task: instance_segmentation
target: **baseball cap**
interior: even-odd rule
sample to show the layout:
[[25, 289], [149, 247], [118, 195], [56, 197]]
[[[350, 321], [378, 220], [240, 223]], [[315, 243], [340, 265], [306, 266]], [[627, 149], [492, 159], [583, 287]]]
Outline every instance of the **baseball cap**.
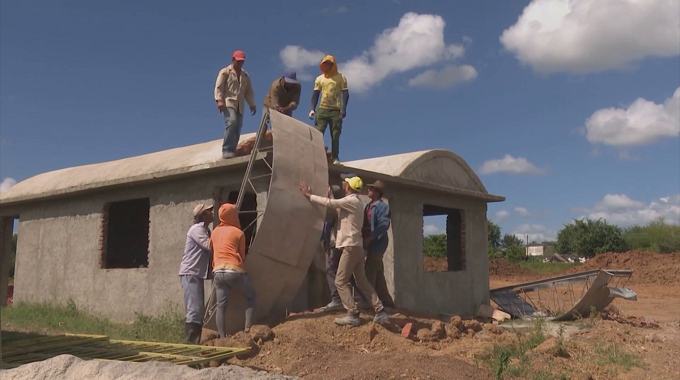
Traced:
[[293, 84], [295, 84], [299, 83], [296, 78], [296, 72], [291, 70], [289, 70], [285, 72], [283, 76], [285, 82]]
[[358, 175], [354, 173], [341, 173], [340, 176], [341, 179], [346, 179], [354, 177], [358, 177]]
[[240, 61], [245, 61], [245, 54], [244, 52], [240, 50], [235, 50], [232, 56], [235, 60]]
[[374, 183], [370, 184], [367, 185], [368, 188], [374, 188], [381, 192], [381, 193], [384, 192], [384, 185], [382, 181], [378, 180], [377, 179]]
[[361, 178], [357, 176], [353, 177], [344, 179], [344, 181], [348, 183], [350, 187], [356, 191], [360, 191], [361, 190], [363, 186], [363, 182]]
[[198, 204], [193, 210], [193, 216], [195, 217], [202, 213], [203, 212], [208, 210], [212, 210], [214, 206], [212, 205]]

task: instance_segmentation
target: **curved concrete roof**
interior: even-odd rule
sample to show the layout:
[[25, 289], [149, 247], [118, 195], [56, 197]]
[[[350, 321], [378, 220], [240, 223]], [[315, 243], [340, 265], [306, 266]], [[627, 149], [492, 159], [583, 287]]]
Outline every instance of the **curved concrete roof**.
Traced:
[[[0, 206], [42, 198], [56, 196], [99, 188], [152, 180], [215, 168], [245, 164], [248, 160], [248, 156], [225, 160], [221, 158], [222, 139], [209, 142], [101, 163], [67, 168], [40, 174], [18, 183], [0, 196]], [[347, 162], [335, 167], [341, 169], [355, 169], [406, 180], [413, 186], [417, 183], [426, 184], [443, 191], [455, 191], [461, 194], [486, 198], [490, 201], [500, 201], [505, 198], [488, 194], [480, 179], [461, 157], [447, 150], [437, 149]], [[252, 133], [242, 135], [240, 141], [245, 140], [256, 135]]]

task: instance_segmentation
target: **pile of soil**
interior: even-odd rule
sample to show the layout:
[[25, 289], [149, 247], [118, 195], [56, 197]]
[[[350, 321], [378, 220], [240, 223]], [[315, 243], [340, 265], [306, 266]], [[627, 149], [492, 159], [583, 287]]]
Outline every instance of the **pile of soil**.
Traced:
[[[410, 317], [393, 313], [389, 323], [383, 326], [371, 323], [372, 315], [362, 315], [362, 324], [357, 327], [338, 326], [332, 321], [344, 313], [309, 313], [292, 315], [283, 323], [271, 329], [271, 334], [255, 339], [255, 354], [231, 359], [229, 363], [254, 368], [259, 368], [310, 379], [372, 379], [376, 378], [443, 379], [491, 379], [487, 370], [451, 356], [452, 350], [464, 350], [484, 339], [499, 339], [510, 334], [502, 334], [495, 325], [484, 325], [474, 320], [462, 321], [457, 318], [457, 325], [434, 320]], [[207, 341], [206, 345], [228, 346], [237, 343], [244, 344], [239, 332], [233, 339]], [[408, 323], [410, 328], [403, 329]]]
[[599, 254], [588, 260], [583, 264], [568, 269], [565, 273], [573, 273], [587, 270], [600, 269], [628, 269], [633, 270], [633, 274], [628, 284], [646, 284], [675, 285], [680, 284], [680, 253], [675, 253], [661, 254], [652, 252], [635, 250], [621, 253], [610, 252]]
[[497, 259], [489, 259], [489, 272], [490, 276], [497, 277], [533, 277], [537, 275], [536, 272], [521, 266], [517, 263], [511, 262], [510, 260], [503, 258]]
[[448, 262], [446, 258], [434, 258], [423, 254], [424, 260], [424, 270], [427, 272], [443, 272], [448, 271]]

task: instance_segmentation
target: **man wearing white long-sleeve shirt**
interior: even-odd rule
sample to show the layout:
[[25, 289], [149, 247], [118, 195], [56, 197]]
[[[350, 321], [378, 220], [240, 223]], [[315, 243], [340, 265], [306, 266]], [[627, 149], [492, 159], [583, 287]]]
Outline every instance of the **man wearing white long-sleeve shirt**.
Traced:
[[185, 328], [185, 338], [188, 343], [199, 344], [201, 335], [205, 308], [204, 291], [204, 280], [208, 277], [212, 249], [211, 245], [209, 224], [213, 222], [212, 205], [199, 204], [193, 209], [194, 222], [187, 234], [186, 242], [179, 272], [180, 282], [184, 292], [184, 300], [186, 313]]
[[374, 323], [383, 323], [388, 321], [388, 317], [381, 302], [373, 288], [367, 280], [364, 265], [366, 255], [363, 246], [362, 232], [364, 204], [358, 195], [363, 186], [363, 181], [358, 176], [344, 179], [343, 186], [346, 196], [341, 199], [331, 199], [310, 194], [311, 190], [303, 181], [300, 185], [300, 191], [312, 202], [330, 208], [336, 209], [339, 217], [339, 227], [337, 231], [335, 247], [342, 251], [335, 282], [336, 287], [344, 307], [348, 310], [348, 315], [334, 320], [335, 324], [356, 326], [360, 324], [359, 311], [352, 295], [350, 281], [353, 274], [357, 285], [362, 294], [369, 296], [375, 311]]

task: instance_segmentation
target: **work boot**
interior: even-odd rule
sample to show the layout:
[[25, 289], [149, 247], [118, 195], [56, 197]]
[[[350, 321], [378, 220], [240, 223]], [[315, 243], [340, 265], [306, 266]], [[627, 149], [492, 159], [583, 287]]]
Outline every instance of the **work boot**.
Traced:
[[385, 323], [389, 321], [389, 317], [387, 313], [383, 310], [379, 311], [381, 312], [376, 313], [375, 318], [374, 316], [373, 322], [377, 324], [381, 324]]
[[344, 317], [335, 319], [334, 322], [335, 323], [339, 325], [358, 326], [360, 323], [360, 319], [358, 315], [355, 315], [349, 314]]
[[326, 312], [344, 310], [344, 307], [341, 302], [332, 300], [329, 304], [321, 308], [321, 311]]
[[201, 335], [202, 331], [202, 325], [197, 323], [187, 323], [189, 332], [187, 335], [187, 343], [192, 344], [199, 344], [200, 342]]
[[184, 325], [185, 341], [190, 344], [192, 343], [193, 333], [192, 334], [193, 329], [192, 324], [188, 323], [185, 323]]
[[223, 152], [222, 157], [224, 159], [229, 159], [235, 157], [235, 153], [231, 152]]

